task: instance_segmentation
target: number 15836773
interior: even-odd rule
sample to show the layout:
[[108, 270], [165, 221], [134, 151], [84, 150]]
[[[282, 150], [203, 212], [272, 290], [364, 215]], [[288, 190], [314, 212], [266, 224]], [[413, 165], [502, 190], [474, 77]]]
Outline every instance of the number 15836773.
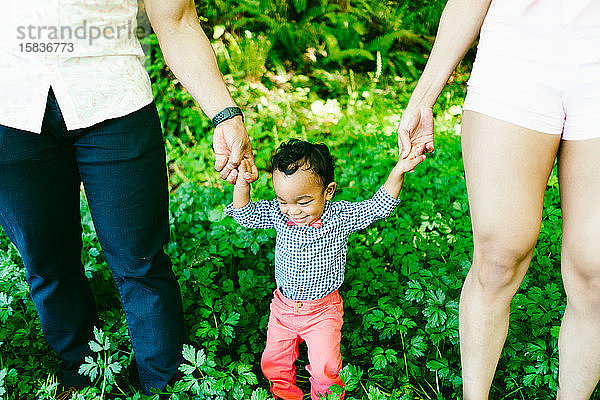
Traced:
[[34, 42], [27, 42], [25, 43], [20, 43], [19, 46], [20, 51], [29, 53], [32, 52], [50, 52], [54, 53], [63, 52], [74, 52], [74, 44], [65, 42], [40, 42], [42, 43]]

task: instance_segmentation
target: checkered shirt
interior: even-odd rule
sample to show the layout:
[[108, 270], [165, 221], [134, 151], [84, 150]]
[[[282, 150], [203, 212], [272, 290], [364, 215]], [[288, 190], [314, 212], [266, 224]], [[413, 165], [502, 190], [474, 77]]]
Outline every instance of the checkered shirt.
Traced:
[[275, 277], [277, 286], [284, 295], [293, 300], [310, 300], [319, 299], [340, 288], [344, 277], [348, 235], [353, 232], [364, 228], [379, 219], [384, 218], [392, 213], [399, 201], [391, 196], [381, 187], [372, 198], [361, 202], [335, 201], [326, 203], [322, 217], [322, 227], [287, 225], [288, 219], [280, 210], [277, 200], [250, 202], [242, 208], [237, 209], [231, 204], [226, 207], [225, 213], [233, 218], [241, 225], [248, 228], [276, 229], [275, 264]]

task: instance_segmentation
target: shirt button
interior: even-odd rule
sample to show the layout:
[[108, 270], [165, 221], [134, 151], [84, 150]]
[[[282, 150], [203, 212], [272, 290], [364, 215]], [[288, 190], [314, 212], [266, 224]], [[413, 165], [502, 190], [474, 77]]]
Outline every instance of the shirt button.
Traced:
[[302, 302], [297, 302], [296, 306], [299, 308], [302, 308], [303, 306]]
[[303, 249], [302, 247], [302, 252], [304, 252], [304, 254], [307, 250], [305, 246]]
[[305, 273], [306, 273], [306, 270], [304, 269], [300, 272]]

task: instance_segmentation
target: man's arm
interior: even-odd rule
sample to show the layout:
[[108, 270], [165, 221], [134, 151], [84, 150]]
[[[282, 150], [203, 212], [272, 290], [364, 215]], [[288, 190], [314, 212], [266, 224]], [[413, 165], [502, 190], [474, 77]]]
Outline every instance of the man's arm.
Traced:
[[[211, 119], [226, 107], [237, 106], [230, 94], [219, 70], [213, 49], [198, 20], [194, 0], [145, 0], [145, 5], [148, 16], [157, 37], [166, 62], [177, 78], [198, 103], [206, 115]], [[254, 165], [250, 141], [241, 117], [237, 116], [219, 124], [214, 133], [213, 142], [216, 157], [215, 168], [221, 172], [221, 178], [226, 179], [231, 183], [235, 182], [237, 174], [232, 172], [239, 166], [241, 159], [246, 158]]]

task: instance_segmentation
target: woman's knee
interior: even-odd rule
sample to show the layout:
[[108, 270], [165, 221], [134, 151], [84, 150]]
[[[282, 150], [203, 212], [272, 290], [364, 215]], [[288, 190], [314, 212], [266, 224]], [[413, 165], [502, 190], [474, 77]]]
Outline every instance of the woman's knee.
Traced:
[[600, 312], [600, 253], [595, 246], [589, 246], [584, 243], [568, 242], [563, 244], [562, 257], [562, 266], [565, 289], [568, 297], [569, 303], [573, 304], [592, 305], [599, 307], [593, 307]]
[[477, 283], [481, 286], [488, 289], [502, 289], [510, 286], [519, 285], [523, 277], [533, 253], [534, 247], [534, 242], [529, 245], [523, 245], [523, 243], [512, 243], [490, 235], [483, 240], [476, 241], [473, 259], [473, 273]]

